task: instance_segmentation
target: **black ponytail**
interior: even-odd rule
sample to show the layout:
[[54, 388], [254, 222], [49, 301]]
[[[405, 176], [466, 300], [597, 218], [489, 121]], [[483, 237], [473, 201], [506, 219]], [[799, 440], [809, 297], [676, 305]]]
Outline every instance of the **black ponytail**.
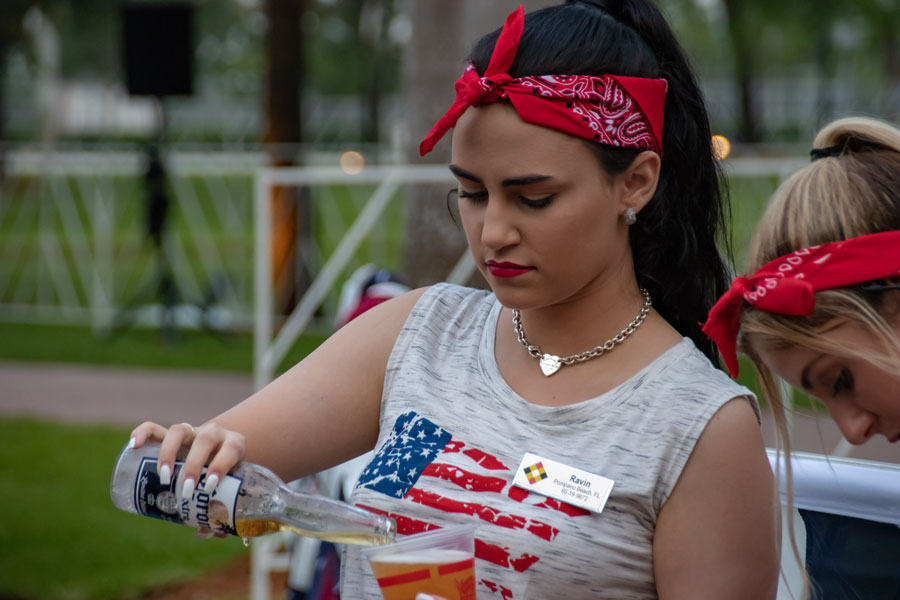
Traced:
[[[726, 233], [727, 191], [713, 152], [708, 114], [700, 88], [685, 54], [661, 13], [649, 0], [568, 0], [565, 4], [550, 7], [527, 14], [523, 34], [510, 74], [514, 77], [557, 74], [588, 75], [610, 74], [667, 79], [668, 85], [664, 116], [663, 155], [659, 184], [653, 199], [640, 211], [637, 222], [630, 227], [630, 239], [638, 283], [650, 292], [656, 310], [681, 334], [688, 337], [717, 365], [715, 346], [700, 330], [710, 308], [730, 283], [730, 271], [719, 250], [719, 242], [730, 257], [730, 242]], [[606, 169], [612, 173], [624, 172], [637, 155], [637, 151], [590, 143]], [[480, 73], [484, 73], [500, 30], [479, 39], [468, 58]]]

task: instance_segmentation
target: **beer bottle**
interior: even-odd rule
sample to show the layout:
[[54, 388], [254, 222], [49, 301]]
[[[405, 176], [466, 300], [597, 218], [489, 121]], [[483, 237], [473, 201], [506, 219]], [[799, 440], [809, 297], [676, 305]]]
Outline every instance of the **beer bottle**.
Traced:
[[111, 479], [110, 492], [113, 505], [124, 511], [209, 530], [248, 538], [279, 531], [287, 531], [332, 542], [371, 545], [393, 543], [397, 527], [394, 520], [328, 497], [291, 490], [271, 471], [259, 465], [243, 462], [222, 479], [211, 493], [204, 491], [206, 472], [205, 468], [190, 498], [182, 498], [184, 450], [176, 458], [169, 485], [161, 485], [157, 469], [159, 444], [149, 443], [136, 449], [125, 446], [118, 456]]

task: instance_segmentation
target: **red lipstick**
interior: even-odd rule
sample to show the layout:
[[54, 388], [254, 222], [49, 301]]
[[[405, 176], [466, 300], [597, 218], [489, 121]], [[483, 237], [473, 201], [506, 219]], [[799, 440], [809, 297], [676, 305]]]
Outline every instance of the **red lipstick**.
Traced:
[[518, 276], [535, 269], [531, 267], [509, 262], [503, 262], [487, 261], [487, 266], [489, 271], [493, 276], [503, 278], [509, 278]]

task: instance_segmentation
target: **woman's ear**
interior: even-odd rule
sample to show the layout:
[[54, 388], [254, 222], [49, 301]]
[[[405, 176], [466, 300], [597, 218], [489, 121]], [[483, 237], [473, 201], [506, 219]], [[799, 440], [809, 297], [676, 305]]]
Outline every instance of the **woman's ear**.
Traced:
[[637, 213], [652, 199], [658, 184], [661, 165], [661, 160], [657, 152], [645, 151], [638, 155], [629, 167], [622, 173], [617, 176], [618, 183], [620, 187], [620, 199], [623, 211], [627, 208], [631, 208]]

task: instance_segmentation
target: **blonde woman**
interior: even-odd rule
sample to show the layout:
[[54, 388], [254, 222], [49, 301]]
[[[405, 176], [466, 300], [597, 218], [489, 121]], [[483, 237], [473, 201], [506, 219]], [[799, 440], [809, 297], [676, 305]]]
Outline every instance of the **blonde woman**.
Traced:
[[830, 123], [815, 138], [811, 164], [795, 174], [779, 188], [758, 227], [751, 246], [747, 276], [738, 278], [713, 308], [704, 329], [718, 345], [733, 376], [737, 374], [736, 348], [740, 348], [753, 360], [785, 443], [784, 410], [772, 373], [822, 401], [847, 440], [857, 445], [880, 433], [892, 442], [900, 441], [900, 129], [869, 118], [847, 118]]
[[[811, 164], [796, 173], [778, 189], [758, 227], [750, 248], [747, 275], [737, 278], [711, 311], [703, 330], [716, 342], [733, 377], [738, 374], [737, 349], [743, 350], [754, 362], [766, 399], [773, 410], [782, 449], [790, 453], [785, 410], [774, 374], [822, 401], [848, 442], [861, 444], [879, 433], [892, 442], [900, 441], [900, 131], [893, 125], [867, 118], [845, 118], [827, 125], [815, 138]], [[790, 497], [790, 461], [785, 462]], [[804, 598], [809, 592], [809, 584], [804, 573]], [[792, 535], [795, 555], [800, 554]]]

